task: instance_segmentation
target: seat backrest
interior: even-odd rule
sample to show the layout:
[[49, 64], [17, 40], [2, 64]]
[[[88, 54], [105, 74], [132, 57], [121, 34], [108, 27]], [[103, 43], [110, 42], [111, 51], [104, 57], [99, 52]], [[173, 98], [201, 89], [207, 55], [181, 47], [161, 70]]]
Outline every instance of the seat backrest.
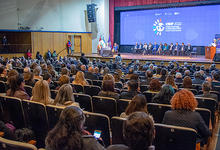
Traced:
[[194, 129], [182, 127], [168, 125], [160, 124], [155, 124], [156, 134], [155, 141], [154, 139], [154, 144], [157, 149], [158, 150], [195, 150], [196, 148], [196, 141], [197, 133]]
[[84, 89], [83, 86], [74, 84], [71, 84], [74, 89], [75, 89], [77, 93], [84, 93]]
[[93, 85], [97, 86], [102, 87], [102, 81], [100, 80], [94, 80], [92, 81]]
[[23, 100], [22, 103], [23, 108], [26, 119], [30, 127], [31, 127], [35, 134], [37, 142], [37, 147], [45, 147], [45, 141], [44, 143], [48, 130], [48, 118], [45, 105], [41, 104], [41, 103], [25, 100]]
[[24, 88], [27, 93], [31, 98], [32, 95], [32, 87], [27, 85], [24, 85]]
[[88, 79], [85, 80], [90, 84], [88, 85], [93, 85], [93, 84], [92, 80]]
[[119, 116], [121, 113], [125, 112], [125, 111], [127, 107], [131, 101], [131, 100], [124, 99], [121, 99], [117, 100], [117, 112]]
[[142, 85], [140, 86], [140, 90], [143, 94], [143, 92], [147, 91], [149, 86], [147, 85]]
[[53, 129], [54, 127], [57, 123], [59, 119], [61, 113], [64, 108], [64, 107], [57, 106], [51, 105], [47, 105], [46, 108], [47, 113], [48, 117], [49, 130]]
[[0, 149], [3, 150], [37, 150], [37, 149], [34, 145], [26, 143], [16, 141], [10, 140], [0, 137]]
[[20, 99], [18, 98], [5, 96], [5, 103], [6, 109], [9, 115], [10, 121], [12, 121], [14, 124], [16, 128], [23, 128], [27, 125], [25, 125], [25, 120], [22, 104]]
[[118, 82], [115, 83], [115, 88], [122, 89], [123, 87], [122, 83]]
[[211, 111], [207, 109], [203, 108], [196, 108], [196, 112], [198, 112], [200, 114], [204, 121], [207, 126], [208, 128], [210, 124], [209, 124], [211, 120]]
[[112, 144], [125, 144], [125, 143], [123, 139], [123, 124], [126, 119], [125, 118], [117, 117], [115, 117], [115, 116], [111, 118], [111, 123], [112, 139]]
[[151, 103], [152, 102], [152, 98], [158, 93], [156, 92], [152, 92], [146, 91], [142, 93], [145, 95], [147, 102], [147, 103]]
[[147, 109], [149, 113], [153, 116], [155, 122], [158, 123], [162, 123], [164, 115], [166, 111], [171, 110], [171, 105], [162, 104], [152, 103], [148, 103], [147, 105]]
[[0, 93], [6, 93], [6, 83], [2, 81], [0, 81], [0, 85], [1, 89], [0, 87]]
[[92, 96], [97, 96], [98, 94], [101, 90], [102, 89], [98, 86], [88, 85], [90, 86], [84, 86], [84, 93], [89, 95]]
[[84, 112], [86, 119], [85, 124], [86, 130], [93, 134], [95, 130], [99, 130], [103, 133], [101, 133], [101, 138], [103, 139], [105, 146], [109, 146], [110, 144], [110, 121], [108, 116], [101, 114], [88, 112]]
[[86, 111], [93, 112], [93, 108], [92, 99], [90, 95], [84, 94], [73, 93], [75, 101], [76, 102], [78, 102], [80, 106], [80, 108], [84, 109]]
[[211, 98], [200, 97], [196, 97], [196, 99], [198, 102], [198, 108], [205, 108], [210, 110], [211, 112], [211, 117], [212, 125], [214, 125], [215, 121], [214, 122], [215, 118], [215, 113], [217, 105], [217, 101]]
[[93, 109], [95, 113], [101, 113], [106, 115], [110, 117], [111, 118], [112, 116], [116, 116], [117, 114], [117, 104], [115, 99], [114, 98], [104, 97], [98, 96], [94, 96], [92, 97]]

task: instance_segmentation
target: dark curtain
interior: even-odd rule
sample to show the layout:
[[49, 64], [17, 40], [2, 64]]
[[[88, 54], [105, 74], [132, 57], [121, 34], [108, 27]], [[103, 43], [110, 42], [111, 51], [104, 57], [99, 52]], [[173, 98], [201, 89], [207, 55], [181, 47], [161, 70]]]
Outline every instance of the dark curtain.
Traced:
[[109, 0], [109, 27], [111, 39], [111, 43], [115, 42], [114, 41], [114, 8], [117, 7], [124, 7], [131, 6], [146, 5], [155, 4], [172, 3], [186, 2], [199, 1], [205, 1], [203, 0]]

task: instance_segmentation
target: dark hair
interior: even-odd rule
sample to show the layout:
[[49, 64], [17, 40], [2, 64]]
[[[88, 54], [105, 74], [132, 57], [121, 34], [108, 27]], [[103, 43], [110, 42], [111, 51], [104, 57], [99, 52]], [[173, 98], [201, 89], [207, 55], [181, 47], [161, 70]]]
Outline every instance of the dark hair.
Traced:
[[154, 137], [154, 122], [151, 116], [143, 112], [135, 112], [128, 116], [127, 120], [124, 122], [123, 129], [123, 133], [124, 139], [131, 150], [147, 150], [150, 145], [152, 145], [152, 144]]
[[202, 87], [203, 91], [208, 92], [211, 90], [211, 85], [208, 81], [204, 81], [202, 85]]
[[190, 77], [189, 76], [185, 76], [183, 80], [183, 88], [192, 88], [192, 81]]
[[43, 76], [43, 80], [47, 80], [51, 78], [52, 80], [52, 75], [49, 73], [45, 73]]
[[219, 80], [220, 76], [218, 72], [214, 72], [213, 77], [215, 80]]
[[14, 96], [14, 93], [21, 88], [20, 87], [20, 86], [23, 81], [24, 83], [24, 79], [22, 75], [20, 74], [18, 75], [11, 76], [8, 78], [9, 88], [10, 86], [10, 91], [9, 96]]
[[172, 97], [174, 94], [174, 90], [172, 86], [167, 84], [166, 84], [164, 85], [163, 85], [159, 93], [156, 94], [153, 98], [153, 102], [155, 103], [166, 104], [170, 104], [170, 101]]
[[109, 91], [114, 92], [114, 81], [112, 80], [104, 80], [103, 83], [102, 87], [103, 91], [107, 91], [105, 92]]
[[128, 88], [129, 87], [131, 91], [137, 91], [138, 87], [138, 82], [134, 80], [129, 80], [127, 84], [128, 84]]
[[82, 133], [82, 124], [84, 124], [85, 118], [85, 117], [82, 110], [80, 108], [73, 106], [69, 106], [64, 109], [61, 114], [58, 122], [56, 125], [48, 134], [45, 141], [46, 141], [46, 147], [49, 147], [50, 149], [57, 150], [65, 149], [72, 150], [80, 150], [83, 148]]
[[162, 76], [168, 75], [167, 74], [167, 70], [164, 68], [163, 68], [160, 73]]
[[146, 73], [147, 78], [152, 78], [153, 76], [153, 72], [151, 70], [147, 70]]
[[4, 67], [0, 67], [0, 74], [2, 74], [5, 68], [6, 69], [5, 67]]
[[61, 69], [61, 75], [68, 75], [69, 73], [69, 72], [68, 68], [65, 67]]
[[133, 80], [138, 81], [139, 79], [139, 75], [137, 74], [131, 74], [130, 79], [131, 80]]
[[142, 111], [146, 113], [147, 113], [147, 109], [146, 104], [147, 102], [145, 96], [141, 94], [137, 94], [139, 95], [134, 96], [129, 104], [126, 109], [125, 112], [126, 115], [129, 115], [134, 112], [138, 111]]
[[157, 92], [160, 91], [161, 87], [161, 84], [158, 79], [152, 79], [150, 82], [149, 90]]

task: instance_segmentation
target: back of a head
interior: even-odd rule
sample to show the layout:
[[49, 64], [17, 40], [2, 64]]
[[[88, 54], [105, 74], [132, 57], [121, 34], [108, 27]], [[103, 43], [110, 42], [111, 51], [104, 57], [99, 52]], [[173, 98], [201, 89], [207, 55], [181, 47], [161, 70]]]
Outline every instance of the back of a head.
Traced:
[[185, 76], [183, 82], [183, 87], [186, 88], [192, 88], [192, 81], [190, 77], [189, 76]]
[[104, 80], [102, 86], [103, 91], [110, 92], [114, 92], [114, 81], [112, 80]]
[[50, 96], [50, 91], [49, 86], [47, 82], [48, 81], [42, 80], [40, 80], [36, 82], [35, 85], [32, 90], [32, 100], [35, 101], [42, 103], [46, 105], [48, 102], [48, 100]]
[[74, 102], [74, 98], [72, 92], [73, 94], [73, 90], [71, 85], [69, 84], [65, 84], [60, 87], [55, 99], [54, 104], [57, 104], [58, 103], [62, 105], [65, 105], [65, 102], [69, 101]]
[[146, 73], [146, 77], [148, 78], [152, 78], [153, 76], [153, 72], [151, 70], [147, 70]]
[[70, 79], [69, 76], [65, 75], [62, 75], [59, 79], [59, 85], [62, 86], [64, 84], [69, 84], [70, 83]]
[[47, 80], [46, 81], [49, 79], [52, 79], [52, 75], [49, 73], [45, 73], [43, 76], [43, 80]]
[[198, 71], [194, 73], [194, 77], [197, 78], [201, 78], [201, 75], [199, 71]]
[[203, 92], [209, 92], [211, 90], [211, 86], [210, 82], [206, 81], [204, 81], [202, 85], [202, 88]]
[[143, 112], [135, 112], [128, 116], [127, 120], [124, 122], [123, 129], [124, 140], [125, 140], [130, 149], [135, 150], [147, 150], [150, 145], [151, 147], [154, 137], [155, 133], [154, 126], [154, 122], [151, 116]]
[[81, 150], [83, 147], [82, 135], [81, 135], [83, 128], [82, 128], [85, 121], [85, 117], [82, 110], [79, 108], [75, 106], [69, 106], [64, 109], [61, 114], [58, 122], [54, 128], [48, 133], [46, 140], [46, 147], [50, 147], [48, 148], [55, 150], [66, 149], [70, 150], [69, 149], [73, 150], [74, 149]]
[[41, 68], [42, 67], [38, 66], [33, 70], [34, 75], [37, 76], [41, 75]]
[[130, 90], [131, 91], [137, 91], [138, 87], [138, 82], [134, 80], [129, 80], [128, 83], [127, 83]]
[[150, 84], [149, 89], [149, 90], [157, 92], [160, 91], [161, 87], [161, 84], [158, 79], [153, 79], [151, 80], [149, 86]]
[[67, 67], [65, 67], [61, 69], [61, 74], [64, 75], [69, 75], [69, 71]]

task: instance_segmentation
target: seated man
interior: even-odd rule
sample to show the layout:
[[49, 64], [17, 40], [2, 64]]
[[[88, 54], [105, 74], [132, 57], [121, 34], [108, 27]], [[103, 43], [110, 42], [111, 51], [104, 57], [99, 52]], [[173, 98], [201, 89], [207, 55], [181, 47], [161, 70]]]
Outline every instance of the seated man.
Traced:
[[148, 54], [148, 50], [147, 52], [148, 47], [147, 43], [144, 43], [143, 48], [143, 55]]
[[194, 73], [194, 79], [192, 80], [192, 84], [201, 84], [205, 81], [201, 79], [201, 75], [199, 71], [198, 71]]
[[139, 44], [137, 53], [140, 54], [141, 54], [143, 49], [143, 45], [140, 41], [140, 44]]
[[175, 56], [179, 56], [180, 51], [180, 47], [177, 41], [176, 44], [174, 47], [173, 55]]
[[114, 45], [112, 51], [114, 53], [118, 53], [118, 51], [119, 47], [117, 43], [114, 43]]
[[137, 42], [136, 43], [134, 47], [134, 53], [137, 53], [139, 46]]
[[94, 68], [90, 66], [88, 69], [88, 72], [85, 72], [85, 78], [87, 79], [94, 80], [98, 80], [98, 78], [94, 73]]
[[130, 99], [131, 100], [134, 96], [138, 94], [138, 89], [139, 85], [138, 87], [138, 82], [134, 80], [129, 80], [127, 84], [128, 86], [128, 91], [126, 92], [122, 92], [120, 96], [120, 99]]
[[216, 100], [217, 102], [218, 100], [218, 96], [215, 94], [210, 93], [211, 88], [211, 84], [207, 81], [204, 81], [203, 85], [202, 83], [202, 88], [203, 94], [201, 95], [197, 95], [197, 97], [211, 98]]
[[127, 146], [125, 145], [119, 144], [121, 145], [112, 145], [107, 148], [107, 150], [153, 150], [156, 148], [151, 144], [153, 144], [153, 140], [155, 136], [155, 133], [154, 122], [151, 116], [147, 114], [144, 112], [135, 112], [129, 115], [124, 123], [123, 129], [124, 141], [126, 142]]
[[148, 53], [148, 54], [152, 54], [153, 46], [150, 42], [147, 49]]
[[163, 44], [161, 42], [158, 48], [157, 53], [157, 54], [161, 55], [163, 51]]
[[156, 53], [159, 47], [157, 43], [155, 42], [153, 46], [153, 50], [152, 51], [153, 55], [156, 55]]
[[190, 43], [188, 43], [185, 50], [186, 50], [185, 54], [189, 56], [190, 56], [192, 51], [192, 47]]

